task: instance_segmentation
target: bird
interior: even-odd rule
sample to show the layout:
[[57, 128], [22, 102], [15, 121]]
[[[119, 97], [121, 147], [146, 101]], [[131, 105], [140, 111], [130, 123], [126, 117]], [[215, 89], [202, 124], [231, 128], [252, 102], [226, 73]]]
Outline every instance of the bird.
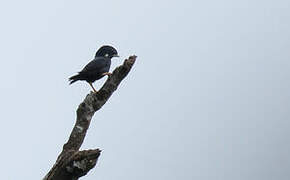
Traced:
[[95, 93], [97, 92], [92, 83], [98, 80], [107, 75], [109, 76], [113, 74], [109, 72], [109, 71], [111, 63], [111, 59], [114, 57], [119, 57], [117, 50], [113, 47], [108, 45], [104, 45], [98, 49], [95, 55], [95, 58], [91, 61], [76, 75], [70, 77], [69, 80], [69, 84], [72, 84], [77, 81], [87, 81]]

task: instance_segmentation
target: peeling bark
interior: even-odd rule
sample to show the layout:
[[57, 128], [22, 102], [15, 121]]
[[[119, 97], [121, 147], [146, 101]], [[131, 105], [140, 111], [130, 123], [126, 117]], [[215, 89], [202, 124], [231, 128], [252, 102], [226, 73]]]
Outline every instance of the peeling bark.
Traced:
[[123, 64], [115, 69], [112, 74], [107, 80], [102, 87], [97, 93], [92, 92], [86, 96], [84, 100], [79, 106], [77, 110], [77, 115], [76, 122], [68, 140], [64, 145], [62, 151], [59, 155], [54, 165], [48, 173], [42, 180], [77, 180], [81, 177], [85, 175], [93, 168], [94, 168], [101, 153], [100, 149], [87, 150], [79, 151], [80, 148], [83, 142], [90, 124], [92, 118], [95, 112], [97, 111], [104, 105], [121, 82], [127, 75], [131, 69], [135, 62], [137, 56], [130, 56], [129, 59], [126, 59]]

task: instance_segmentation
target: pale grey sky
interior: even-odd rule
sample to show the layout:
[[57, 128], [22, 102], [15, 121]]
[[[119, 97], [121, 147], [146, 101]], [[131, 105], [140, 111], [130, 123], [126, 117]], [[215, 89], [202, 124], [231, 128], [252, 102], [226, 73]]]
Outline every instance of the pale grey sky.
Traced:
[[[150, 179], [183, 180], [277, 180], [289, 180], [290, 176], [290, 135], [289, 131], [290, 123], [290, 70], [290, 20], [290, 0], [211, 0], [199, 1], [187, 0], [171, 1], [159, 0], [133, 1], [128, 0], [116, 1], [83, 1], [53, 0], [47, 1], [25, 0], [0, 1], [1, 36], [0, 47], [1, 102], [2, 128], [0, 132], [1, 150], [1, 179], [9, 180], [26, 179], [42, 179], [54, 163], [74, 124], [76, 108], [91, 89], [86, 83], [82, 82], [69, 86], [67, 79], [92, 59], [96, 50], [103, 44], [111, 44], [117, 48], [122, 58], [113, 60], [112, 69], [122, 63], [124, 58], [132, 54], [138, 55], [138, 60], [131, 72], [108, 102], [94, 117], [82, 149], [93, 148], [101, 148], [103, 152], [95, 169], [82, 179], [87, 180], [146, 180]], [[105, 79], [94, 84], [98, 89]]]

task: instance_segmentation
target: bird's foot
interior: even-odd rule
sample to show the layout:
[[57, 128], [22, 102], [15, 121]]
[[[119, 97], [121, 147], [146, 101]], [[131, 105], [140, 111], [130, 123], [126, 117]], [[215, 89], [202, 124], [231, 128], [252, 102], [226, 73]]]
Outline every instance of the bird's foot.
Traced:
[[109, 77], [113, 74], [109, 72], [106, 72], [102, 74], [103, 76], [108, 75]]
[[93, 86], [91, 82], [89, 82], [89, 84], [93, 90], [94, 94], [95, 93], [99, 92], [97, 91], [96, 90]]

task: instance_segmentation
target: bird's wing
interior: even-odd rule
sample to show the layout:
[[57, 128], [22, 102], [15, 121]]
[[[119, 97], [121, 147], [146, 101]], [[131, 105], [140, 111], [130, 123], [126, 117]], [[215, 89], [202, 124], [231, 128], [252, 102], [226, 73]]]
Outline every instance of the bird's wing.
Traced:
[[102, 58], [98, 58], [96, 59], [95, 59], [90, 62], [85, 66], [81, 72], [78, 73], [81, 73], [88, 72], [99, 71], [105, 67], [106, 65], [106, 60]]

